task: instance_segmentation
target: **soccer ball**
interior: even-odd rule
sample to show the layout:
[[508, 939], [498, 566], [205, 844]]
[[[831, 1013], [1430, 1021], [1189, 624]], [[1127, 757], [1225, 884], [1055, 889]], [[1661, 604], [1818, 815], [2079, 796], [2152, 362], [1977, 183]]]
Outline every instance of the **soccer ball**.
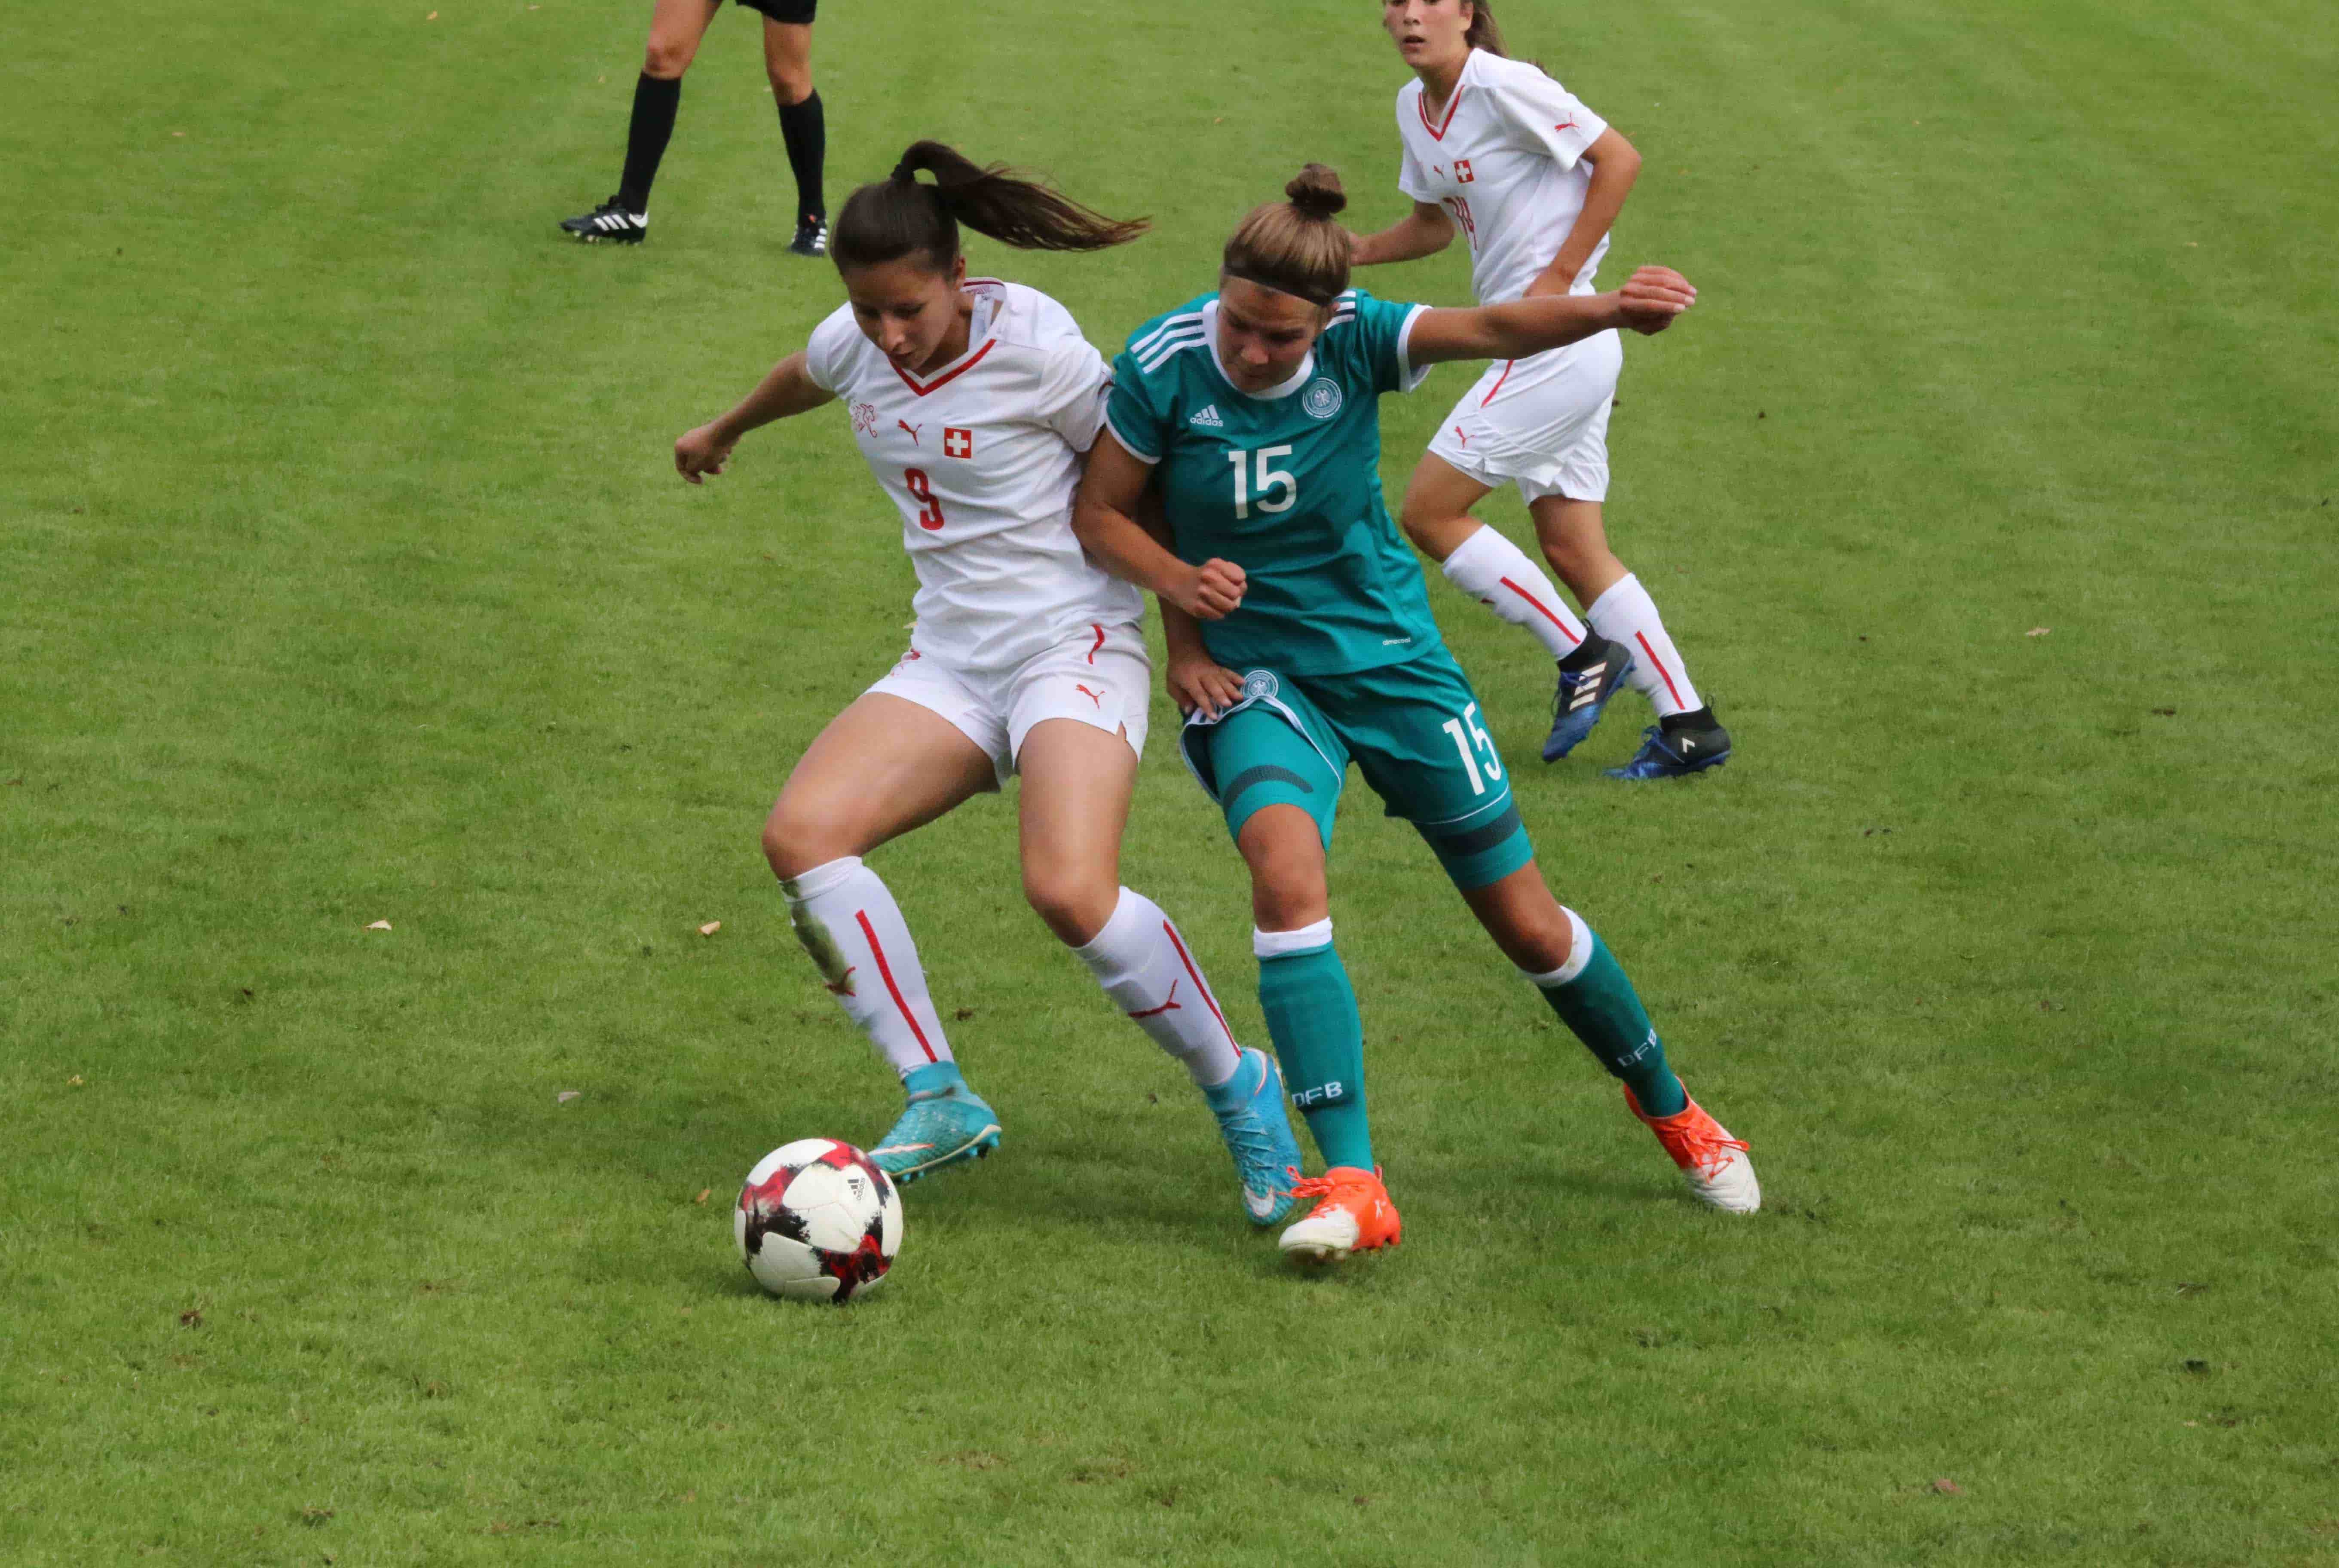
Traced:
[[745, 1179], [735, 1218], [735, 1236], [746, 1269], [767, 1292], [789, 1298], [844, 1303], [881, 1285], [897, 1253], [903, 1230], [902, 1208], [894, 1181], [858, 1148], [814, 1137], [789, 1143], [762, 1158]]

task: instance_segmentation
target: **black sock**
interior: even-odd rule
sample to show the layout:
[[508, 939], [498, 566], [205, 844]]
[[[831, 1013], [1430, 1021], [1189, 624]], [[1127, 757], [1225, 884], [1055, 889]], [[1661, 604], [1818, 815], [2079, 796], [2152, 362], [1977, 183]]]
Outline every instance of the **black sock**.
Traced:
[[1661, 729], [1667, 734], [1682, 729], [1711, 729], [1718, 726], [1709, 704], [1698, 709], [1662, 717], [1660, 721]]
[[823, 182], [825, 145], [824, 116], [819, 94], [815, 91], [797, 104], [779, 106], [778, 112], [788, 159], [797, 185], [799, 219], [825, 217]]
[[679, 78], [661, 79], [643, 74], [637, 81], [629, 124], [627, 150], [617, 196], [618, 203], [630, 212], [646, 213], [651, 188], [676, 123], [682, 82]]

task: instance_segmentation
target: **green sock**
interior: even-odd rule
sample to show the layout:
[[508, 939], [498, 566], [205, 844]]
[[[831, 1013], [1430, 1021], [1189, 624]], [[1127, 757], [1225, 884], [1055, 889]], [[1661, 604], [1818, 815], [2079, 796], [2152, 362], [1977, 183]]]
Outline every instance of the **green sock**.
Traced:
[[1578, 973], [1562, 984], [1536, 983], [1552, 1009], [1611, 1074], [1629, 1087], [1645, 1114], [1660, 1118], [1680, 1112], [1687, 1104], [1686, 1091], [1669, 1066], [1662, 1042], [1629, 979], [1604, 942], [1577, 918], [1574, 928], [1577, 942], [1589, 938], [1590, 953]]
[[[1363, 1033], [1357, 1001], [1347, 971], [1330, 941], [1329, 920], [1298, 932], [1255, 933], [1259, 960], [1261, 1005], [1293, 1104], [1298, 1108], [1327, 1165], [1374, 1169], [1363, 1082]], [[1315, 942], [1298, 951], [1283, 951], [1288, 943]]]

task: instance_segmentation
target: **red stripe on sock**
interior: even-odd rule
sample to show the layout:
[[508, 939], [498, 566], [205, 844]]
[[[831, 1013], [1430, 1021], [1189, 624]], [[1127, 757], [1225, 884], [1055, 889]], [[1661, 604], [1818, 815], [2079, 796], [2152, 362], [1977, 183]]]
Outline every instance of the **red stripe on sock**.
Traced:
[[1671, 675], [1654, 653], [1643, 633], [1636, 631], [1633, 636], [1653, 666], [1657, 668], [1676, 706], [1686, 712], [1686, 705], [1683, 703]]
[[1162, 928], [1178, 952], [1187, 971], [1231, 1045], [1235, 1044], [1230, 1029], [1227, 1026], [1222, 1012], [1203, 980], [1172, 924], [1165, 920]]
[[1499, 579], [1500, 583], [1518, 595], [1561, 630], [1564, 636], [1568, 636], [1572, 644], [1580, 646], [1581, 636], [1569, 631], [1564, 622], [1534, 595], [1505, 577]]
[[920, 1028], [897, 985], [865, 911], [857, 911], [856, 921], [869, 943], [886, 988], [930, 1062], [938, 1062], [940, 1059]]

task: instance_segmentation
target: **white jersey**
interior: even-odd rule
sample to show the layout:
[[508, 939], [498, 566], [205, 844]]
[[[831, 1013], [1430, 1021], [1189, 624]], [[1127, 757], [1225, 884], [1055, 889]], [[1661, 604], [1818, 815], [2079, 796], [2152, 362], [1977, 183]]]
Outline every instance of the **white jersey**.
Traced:
[[1110, 371], [1063, 306], [1031, 288], [995, 280], [969, 279], [965, 287], [975, 301], [967, 351], [926, 377], [902, 371], [859, 330], [849, 304], [831, 314], [811, 335], [805, 362], [809, 378], [846, 402], [856, 441], [875, 478], [901, 510], [904, 543], [919, 577], [913, 646], [923, 656], [969, 671], [999, 671], [1017, 666], [1080, 628], [1135, 625], [1143, 616], [1140, 591], [1091, 565], [1070, 526], [1080, 461], [1100, 429]]
[[[1482, 305], [1514, 301], [1552, 263], [1583, 208], [1592, 173], [1582, 155], [1607, 129], [1606, 123], [1538, 67], [1473, 49], [1439, 118], [1432, 121], [1422, 84], [1416, 77], [1399, 89], [1395, 108], [1403, 146], [1398, 185], [1414, 201], [1443, 205], [1468, 239], [1472, 252], [1474, 290]], [[1604, 235], [1573, 281], [1571, 292], [1587, 293], [1608, 242]]]

